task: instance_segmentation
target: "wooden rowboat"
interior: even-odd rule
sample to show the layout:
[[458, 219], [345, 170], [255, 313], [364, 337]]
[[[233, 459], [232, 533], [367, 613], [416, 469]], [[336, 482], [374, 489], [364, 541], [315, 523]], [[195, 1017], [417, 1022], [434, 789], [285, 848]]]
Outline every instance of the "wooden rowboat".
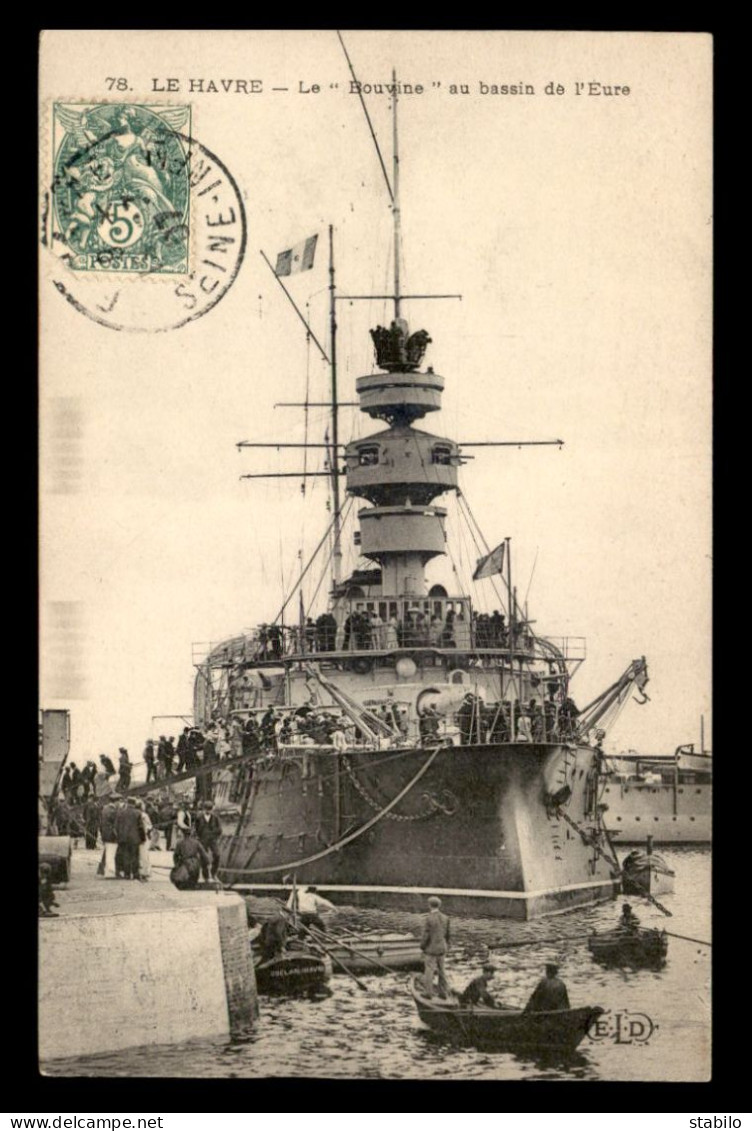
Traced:
[[314, 994], [325, 989], [332, 972], [332, 962], [326, 957], [307, 950], [286, 950], [281, 954], [265, 961], [258, 961], [255, 965], [255, 974], [258, 993], [263, 994], [300, 996]]
[[622, 882], [624, 894], [636, 896], [668, 894], [673, 892], [675, 873], [666, 863], [660, 855], [635, 849], [625, 858], [622, 868]]
[[665, 931], [647, 928], [628, 930], [618, 928], [612, 931], [594, 934], [588, 940], [588, 947], [595, 960], [605, 965], [627, 966], [635, 968], [647, 967], [657, 969], [665, 964], [668, 947], [668, 938]]
[[[417, 938], [411, 934], [369, 932], [357, 934], [329, 934], [326, 941], [327, 951], [332, 958], [341, 961], [351, 972], [370, 974], [395, 970], [423, 969], [424, 957]], [[334, 973], [343, 972], [334, 961]]]
[[445, 999], [426, 997], [417, 977], [412, 984], [412, 994], [421, 1020], [435, 1032], [454, 1040], [469, 1044], [493, 1045], [498, 1048], [517, 1049], [571, 1051], [581, 1042], [594, 1022], [603, 1012], [602, 1007], [594, 1006], [551, 1012], [526, 1012], [522, 1010], [493, 1009], [484, 1005], [461, 1006], [456, 998]]

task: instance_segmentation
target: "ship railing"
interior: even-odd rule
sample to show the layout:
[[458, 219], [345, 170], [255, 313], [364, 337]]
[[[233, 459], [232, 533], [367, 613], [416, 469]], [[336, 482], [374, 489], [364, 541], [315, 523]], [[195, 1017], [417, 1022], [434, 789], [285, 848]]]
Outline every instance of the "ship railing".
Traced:
[[560, 651], [565, 660], [582, 660], [586, 659], [586, 638], [582, 636], [546, 636], [545, 640]]
[[[273, 664], [287, 659], [296, 660], [306, 656], [387, 655], [393, 652], [424, 651], [491, 656], [495, 654], [549, 658], [549, 653], [541, 649], [536, 638], [525, 625], [517, 626], [513, 641], [507, 628], [499, 623], [475, 621], [471, 618], [469, 599], [467, 605], [468, 615], [451, 619], [436, 612], [433, 625], [425, 612], [422, 625], [409, 616], [415, 611], [411, 605], [396, 625], [383, 621], [347, 625], [347, 618], [323, 626], [261, 626], [257, 631], [220, 643], [193, 644], [193, 662], [196, 667], [209, 661], [211, 667], [231, 667], [250, 663]], [[547, 641], [560, 651], [565, 659], [582, 661], [586, 655], [585, 637], [547, 637]], [[463, 604], [461, 599], [428, 599], [422, 603], [427, 606], [445, 605], [452, 609]]]
[[538, 654], [532, 642], [527, 642], [525, 646], [480, 648], [470, 645], [459, 647], [407, 643], [387, 648], [364, 648], [292, 651], [281, 657], [263, 657], [254, 661], [254, 665], [265, 666], [274, 666], [280, 663], [295, 663], [323, 661], [345, 664], [359, 660], [374, 661], [396, 659], [408, 655], [418, 660], [433, 657], [444, 657], [457, 662], [457, 666], [493, 667], [495, 659], [508, 663], [511, 659], [527, 661], [544, 660], [548, 658]]

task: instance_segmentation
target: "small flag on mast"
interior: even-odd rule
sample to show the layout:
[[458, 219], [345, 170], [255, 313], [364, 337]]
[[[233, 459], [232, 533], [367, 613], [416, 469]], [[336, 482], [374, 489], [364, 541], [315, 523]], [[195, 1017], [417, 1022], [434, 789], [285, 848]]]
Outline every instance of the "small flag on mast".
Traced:
[[311, 269], [313, 266], [318, 234], [317, 234], [278, 254], [275, 270], [276, 276], [288, 276], [292, 274]]
[[485, 578], [503, 572], [505, 549], [505, 542], [503, 542], [487, 555], [477, 560], [477, 564], [472, 579], [477, 580]]

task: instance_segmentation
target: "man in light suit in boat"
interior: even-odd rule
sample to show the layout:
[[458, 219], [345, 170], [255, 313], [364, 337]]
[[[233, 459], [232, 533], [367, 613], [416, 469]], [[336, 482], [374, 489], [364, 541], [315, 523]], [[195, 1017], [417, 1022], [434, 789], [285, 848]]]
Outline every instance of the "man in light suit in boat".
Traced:
[[449, 947], [450, 931], [449, 918], [440, 911], [441, 901], [438, 897], [432, 896], [428, 898], [429, 911], [424, 919], [421, 946], [424, 956], [424, 968], [423, 985], [428, 996], [434, 996], [434, 980], [438, 976], [438, 993], [441, 998], [448, 997], [449, 990], [445, 970], [445, 957]]

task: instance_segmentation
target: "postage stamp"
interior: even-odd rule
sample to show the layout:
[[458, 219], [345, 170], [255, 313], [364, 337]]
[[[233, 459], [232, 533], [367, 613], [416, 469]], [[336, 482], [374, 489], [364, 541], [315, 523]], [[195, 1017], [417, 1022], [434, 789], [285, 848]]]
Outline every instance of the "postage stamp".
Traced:
[[48, 136], [50, 181], [41, 201], [41, 236], [44, 277], [72, 307], [101, 326], [135, 333], [171, 331], [202, 317], [226, 295], [236, 279], [244, 259], [247, 234], [243, 194], [224, 162], [192, 136], [192, 107], [123, 102], [88, 102], [59, 99], [50, 104]]
[[52, 238], [67, 247], [66, 262], [75, 271], [187, 274], [190, 234], [190, 193], [187, 149], [178, 131], [190, 134], [191, 106], [170, 107], [109, 103], [96, 104], [54, 103], [53, 184], [54, 224]]

